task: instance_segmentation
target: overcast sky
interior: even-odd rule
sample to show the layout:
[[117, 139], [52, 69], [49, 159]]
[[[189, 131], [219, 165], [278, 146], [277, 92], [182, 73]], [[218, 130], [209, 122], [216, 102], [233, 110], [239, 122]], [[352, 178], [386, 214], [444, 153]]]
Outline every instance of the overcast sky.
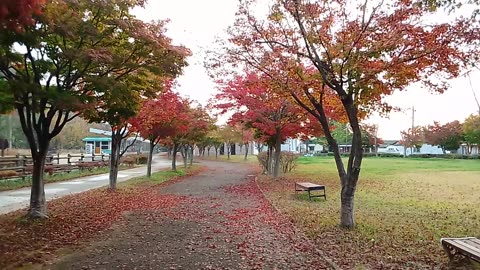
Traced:
[[[177, 0], [173, 1], [159, 0], [150, 0], [145, 9], [137, 9], [133, 12], [140, 18], [147, 21], [159, 19], [170, 19], [171, 21], [168, 25], [168, 34], [176, 44], [181, 44], [192, 50], [193, 56], [188, 59], [189, 65], [184, 71], [184, 75], [177, 79], [180, 85], [177, 90], [184, 95], [205, 104], [215, 91], [215, 85], [207, 75], [203, 65], [204, 51], [212, 47], [216, 35], [224, 35], [225, 29], [233, 23], [238, 0]], [[467, 116], [478, 111], [469, 82], [468, 76], [451, 81], [451, 89], [441, 95], [431, 94], [417, 86], [411, 86], [405, 91], [396, 93], [387, 99], [391, 104], [405, 109], [415, 107], [414, 125], [430, 125], [434, 120], [444, 123], [455, 120], [463, 121]], [[382, 118], [375, 115], [365, 122], [379, 124], [379, 136], [384, 139], [400, 139], [400, 131], [408, 129], [412, 124], [412, 109], [401, 112], [390, 113], [389, 118]], [[473, 86], [478, 98], [480, 98], [480, 72], [475, 72], [470, 75]]]

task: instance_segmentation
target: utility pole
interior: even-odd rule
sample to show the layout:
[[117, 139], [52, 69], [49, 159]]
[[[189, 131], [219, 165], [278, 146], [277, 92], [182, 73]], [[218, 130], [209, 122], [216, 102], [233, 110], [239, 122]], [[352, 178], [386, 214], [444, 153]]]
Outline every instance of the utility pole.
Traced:
[[[412, 120], [411, 135], [411, 139], [415, 138], [414, 137], [414, 126], [415, 128], [414, 124], [415, 110], [414, 106], [413, 105], [411, 109], [412, 111]], [[411, 156], [413, 153], [413, 140], [412, 142], [411, 151]]]
[[378, 125], [376, 124], [374, 124], [374, 142], [375, 156], [378, 157], [378, 148], [377, 141], [378, 129]]
[[415, 126], [414, 125], [415, 110], [414, 106], [413, 105], [411, 109], [412, 111], [412, 133], [413, 135], [413, 130]]

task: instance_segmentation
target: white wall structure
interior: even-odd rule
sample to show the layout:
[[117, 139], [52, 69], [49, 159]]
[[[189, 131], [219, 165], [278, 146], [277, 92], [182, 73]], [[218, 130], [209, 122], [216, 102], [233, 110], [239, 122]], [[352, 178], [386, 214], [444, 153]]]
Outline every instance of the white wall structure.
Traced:
[[457, 154], [466, 155], [479, 155], [480, 153], [480, 146], [475, 144], [471, 145], [467, 145], [466, 143], [463, 143], [457, 151]]
[[[428, 144], [423, 144], [418, 150], [414, 148], [407, 148], [406, 151], [406, 155], [408, 156], [412, 154], [412, 150], [413, 150], [413, 154], [443, 154], [443, 152], [441, 148], [437, 146], [433, 146]], [[400, 145], [390, 145], [385, 148], [380, 148], [378, 149], [378, 153], [389, 153], [403, 155], [404, 153], [404, 146]]]

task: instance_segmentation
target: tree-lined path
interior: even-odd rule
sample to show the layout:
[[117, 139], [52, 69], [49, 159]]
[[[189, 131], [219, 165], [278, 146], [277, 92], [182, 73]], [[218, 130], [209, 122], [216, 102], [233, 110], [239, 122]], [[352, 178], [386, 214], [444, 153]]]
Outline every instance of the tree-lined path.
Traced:
[[176, 202], [154, 211], [136, 211], [128, 213], [123, 221], [115, 225], [113, 230], [79, 250], [45, 267], [45, 269], [329, 269], [329, 267], [301, 235], [272, 208], [263, 196], [254, 181], [253, 171], [246, 166], [232, 163], [204, 162], [208, 168], [201, 173], [163, 187], [158, 188], [159, 196], [167, 196]]
[[[109, 174], [107, 172], [106, 174], [102, 174], [83, 177], [72, 180], [47, 184], [45, 186], [46, 199], [49, 200], [101, 187], [108, 185]], [[0, 214], [4, 214], [10, 212], [27, 207], [30, 199], [30, 187], [27, 187], [19, 189], [0, 192]], [[118, 182], [122, 182], [137, 177], [142, 176], [146, 174], [146, 166], [142, 166], [137, 168], [129, 169], [121, 171], [118, 176]], [[153, 160], [153, 169], [156, 170], [164, 169], [170, 167], [171, 161], [164, 156], [156, 156]]]

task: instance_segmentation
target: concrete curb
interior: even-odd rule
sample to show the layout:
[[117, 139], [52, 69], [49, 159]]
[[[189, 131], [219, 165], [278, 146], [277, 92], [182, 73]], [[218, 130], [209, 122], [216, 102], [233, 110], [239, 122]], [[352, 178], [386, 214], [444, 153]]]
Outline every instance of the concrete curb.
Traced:
[[[301, 234], [303, 238], [308, 241], [309, 244], [313, 247], [314, 247], [316, 253], [322, 257], [334, 270], [342, 270], [335, 262], [328, 257], [326, 256], [324, 252], [316, 248], [316, 247], [312, 241], [301, 231], [289, 220], [287, 218], [287, 221], [291, 224], [295, 231], [295, 233]], [[275, 210], [277, 212], [282, 215], [282, 212], [274, 205], [272, 201], [269, 200], [265, 194], [265, 193], [258, 183], [258, 178], [256, 175], [254, 180], [257, 187], [259, 189], [263, 196]]]

